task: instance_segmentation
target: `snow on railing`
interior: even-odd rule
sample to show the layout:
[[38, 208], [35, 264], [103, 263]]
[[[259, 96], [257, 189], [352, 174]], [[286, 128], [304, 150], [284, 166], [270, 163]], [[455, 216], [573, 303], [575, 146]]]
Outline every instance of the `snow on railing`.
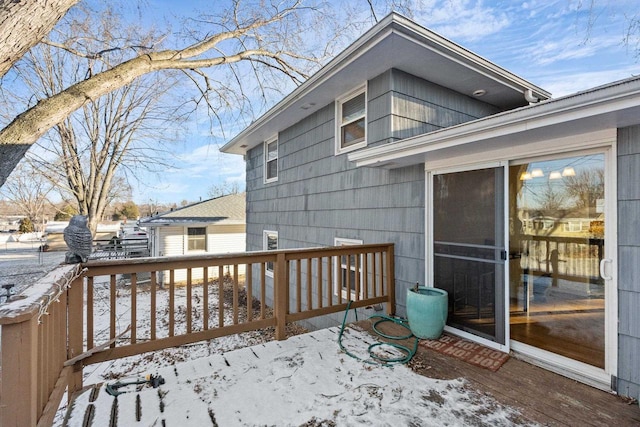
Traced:
[[2, 329], [2, 402], [0, 410], [0, 425], [8, 426], [50, 425], [65, 391], [71, 396], [82, 387], [83, 367], [90, 364], [263, 328], [273, 327], [276, 340], [286, 339], [286, 323], [344, 311], [350, 299], [353, 308], [385, 303], [389, 314], [395, 312], [394, 244], [377, 244], [305, 249], [294, 249], [236, 254], [102, 260], [91, 260], [85, 264], [60, 267], [25, 291], [21, 299], [2, 306], [0, 313]]
[[81, 283], [78, 279], [82, 271], [79, 265], [60, 266], [0, 307], [1, 343], [1, 387], [0, 424], [4, 426], [26, 426], [35, 425], [41, 419], [45, 425], [50, 424], [67, 386], [70, 369], [64, 369], [64, 363], [67, 359], [67, 291], [73, 282], [79, 287]]

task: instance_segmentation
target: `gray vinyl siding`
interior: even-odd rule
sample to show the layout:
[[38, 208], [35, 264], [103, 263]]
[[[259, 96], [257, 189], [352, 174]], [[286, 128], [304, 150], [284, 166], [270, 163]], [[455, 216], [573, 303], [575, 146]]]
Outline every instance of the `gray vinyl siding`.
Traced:
[[392, 69], [368, 82], [368, 112], [369, 129], [373, 135], [368, 138], [368, 145], [372, 146], [391, 141], [395, 141], [449, 127], [497, 113], [499, 109], [483, 102], [478, 99], [450, 90], [396, 69]]
[[[278, 136], [278, 181], [264, 184], [263, 144], [247, 152], [247, 250], [263, 250], [263, 230], [278, 231], [279, 249], [325, 246], [333, 246], [335, 237], [360, 240], [366, 243], [395, 243], [396, 290], [398, 315], [405, 315], [405, 289], [425, 279], [425, 177], [423, 164], [395, 170], [373, 168], [357, 168], [349, 162], [346, 154], [335, 155], [335, 104], [331, 103], [289, 128], [281, 131]], [[367, 82], [367, 146], [391, 142], [398, 139], [474, 119], [495, 112], [495, 108], [396, 70], [390, 70]], [[343, 320], [340, 314], [320, 319], [312, 319], [310, 326], [325, 327]], [[422, 112], [426, 107], [432, 111], [428, 114]], [[401, 115], [393, 114], [397, 108]]]
[[[294, 126], [279, 134], [279, 181], [263, 184], [262, 145], [251, 151], [247, 158], [247, 250], [263, 250], [263, 230], [278, 231], [279, 249], [321, 246], [333, 246], [335, 237], [361, 240], [365, 243], [395, 242], [397, 292], [401, 293], [410, 285], [424, 278], [424, 172], [421, 166], [392, 171], [369, 168], [354, 168], [345, 155], [334, 156], [334, 105], [331, 104]], [[341, 318], [341, 314], [326, 318], [315, 319], [307, 326], [322, 327], [336, 324]], [[399, 298], [399, 312], [404, 312], [404, 298]]]
[[618, 303], [619, 329], [618, 381], [617, 392], [622, 395], [640, 399], [640, 372], [638, 368], [640, 355], [640, 279], [640, 266], [638, 262], [640, 255], [640, 126], [618, 129], [618, 180], [617, 184], [618, 194]]

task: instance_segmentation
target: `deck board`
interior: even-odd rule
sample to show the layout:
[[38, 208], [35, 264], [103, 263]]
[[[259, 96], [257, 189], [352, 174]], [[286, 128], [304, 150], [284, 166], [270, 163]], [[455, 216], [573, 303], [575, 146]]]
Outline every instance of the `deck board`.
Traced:
[[[464, 378], [481, 393], [488, 393], [501, 403], [519, 409], [524, 419], [544, 425], [561, 426], [636, 426], [640, 425], [640, 408], [636, 402], [629, 405], [625, 399], [567, 378], [512, 357], [495, 373], [420, 346], [410, 365], [417, 373], [433, 378], [445, 379]], [[377, 327], [382, 331], [393, 335], [405, 335], [405, 330], [389, 321]], [[356, 323], [358, 327], [374, 334], [371, 320], [364, 320]], [[409, 344], [410, 340], [405, 340], [405, 344]]]
[[[465, 379], [465, 398], [472, 406], [475, 399], [494, 402], [478, 416], [486, 415], [485, 410], [503, 412], [505, 406], [509, 408], [508, 418], [512, 425], [525, 426], [535, 425], [552, 426], [612, 426], [619, 427], [640, 425], [640, 409], [637, 403], [628, 404], [624, 399], [566, 378], [512, 357], [496, 373], [420, 346], [409, 366], [417, 373], [426, 377], [445, 380]], [[256, 369], [265, 369], [261, 379], [270, 384], [286, 381], [298, 371], [297, 365], [289, 374], [277, 378], [266, 372], [276, 363], [288, 364], [296, 358], [295, 354], [309, 347], [307, 366], [317, 367], [320, 361], [338, 353], [335, 343], [339, 333], [338, 327], [312, 333], [312, 339], [323, 345], [300, 344], [295, 336], [284, 342], [271, 342], [166, 367], [161, 372], [166, 382], [159, 390], [145, 389], [138, 391], [135, 386], [129, 387], [127, 393], [115, 399], [94, 387], [87, 387], [75, 397], [62, 426], [77, 425], [83, 421], [90, 425], [122, 425], [139, 418], [139, 425], [154, 425], [160, 421], [173, 425], [190, 425], [189, 417], [207, 414], [207, 404], [200, 396], [186, 405], [179, 400], [182, 393], [208, 381], [216, 383], [215, 390], [224, 391], [231, 386], [223, 380], [229, 371], [249, 373]], [[348, 332], [352, 345], [365, 349], [373, 340], [365, 334]], [[391, 323], [377, 326], [388, 335], [406, 335], [406, 331]], [[372, 332], [372, 322], [364, 319], [351, 327], [369, 332], [377, 339], [384, 339]], [[487, 425], [475, 418], [464, 425]], [[294, 356], [283, 357], [290, 346], [294, 348]], [[413, 348], [413, 338], [400, 343]], [[444, 412], [450, 415], [456, 412], [450, 408]], [[412, 374], [410, 382], [420, 383]], [[210, 405], [208, 415], [214, 419]], [[171, 410], [165, 411], [165, 404]], [[425, 411], [424, 417], [430, 417]]]

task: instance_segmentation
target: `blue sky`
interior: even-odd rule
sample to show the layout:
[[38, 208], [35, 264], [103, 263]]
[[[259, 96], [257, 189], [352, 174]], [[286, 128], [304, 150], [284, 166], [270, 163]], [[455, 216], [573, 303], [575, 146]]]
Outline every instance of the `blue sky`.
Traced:
[[[590, 2], [575, 0], [492, 1], [488, 0], [415, 0], [413, 20], [549, 91], [556, 97], [572, 93], [638, 74], [640, 70], [640, 64], [634, 50], [636, 39], [628, 46], [623, 43], [628, 25], [625, 16], [637, 13], [638, 0], [596, 0], [594, 10], [588, 10]], [[242, 129], [242, 124], [232, 123], [226, 125], [224, 135], [219, 129], [211, 127], [206, 114], [201, 114], [190, 122], [175, 149], [177, 157], [175, 164], [181, 166], [150, 179], [149, 185], [134, 191], [134, 200], [141, 204], [150, 200], [164, 202], [196, 201], [207, 198], [207, 191], [212, 185], [236, 181], [244, 183], [245, 167], [241, 156], [221, 154], [217, 149]], [[190, 1], [148, 0], [149, 12], [143, 15], [160, 26], [165, 21], [177, 27], [180, 16], [194, 15], [196, 9], [222, 2]], [[364, 11], [369, 6], [365, 0], [354, 1], [350, 5], [362, 6]], [[377, 17], [382, 17], [386, 13], [380, 10]], [[378, 0], [374, 5], [382, 5], [384, 1]]]

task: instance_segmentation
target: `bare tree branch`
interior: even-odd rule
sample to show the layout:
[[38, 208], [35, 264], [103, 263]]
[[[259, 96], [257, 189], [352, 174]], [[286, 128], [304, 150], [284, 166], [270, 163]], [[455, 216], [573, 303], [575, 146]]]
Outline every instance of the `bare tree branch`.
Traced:
[[[272, 13], [262, 16], [255, 14], [241, 20], [239, 10], [239, 2], [235, 3], [233, 12], [237, 26], [214, 34], [178, 50], [165, 50], [144, 53], [97, 73], [91, 68], [87, 73], [87, 78], [43, 99], [18, 116], [0, 132], [0, 186], [19, 159], [8, 155], [3, 155], [3, 148], [11, 144], [15, 151], [25, 151], [50, 129], [60, 123], [74, 111], [121, 87], [131, 84], [134, 80], [146, 74], [164, 70], [185, 70], [204, 69], [231, 65], [246, 61], [260, 64], [285, 75], [298, 84], [308, 77], [304, 70], [294, 64], [298, 62], [316, 63], [316, 58], [306, 56], [293, 51], [279, 48], [261, 40], [256, 31], [267, 31], [269, 27], [282, 22], [290, 17], [295, 20], [295, 13], [307, 9], [301, 6], [301, 0], [273, 3], [271, 8], [264, 8], [263, 12], [268, 11]], [[239, 42], [241, 47], [249, 40], [253, 40], [254, 47], [238, 50], [229, 54], [221, 54], [223, 45], [232, 40]]]
[[114, 47], [102, 50], [95, 53], [88, 53], [82, 52], [68, 45], [61, 43], [55, 42], [51, 40], [46, 39], [41, 41], [42, 43], [49, 46], [58, 48], [66, 51], [74, 55], [82, 58], [91, 59], [103, 59], [105, 54], [110, 53], [117, 51], [128, 50], [130, 49], [136, 51], [149, 51], [153, 49], [153, 46], [132, 45], [128, 46], [120, 47]]

